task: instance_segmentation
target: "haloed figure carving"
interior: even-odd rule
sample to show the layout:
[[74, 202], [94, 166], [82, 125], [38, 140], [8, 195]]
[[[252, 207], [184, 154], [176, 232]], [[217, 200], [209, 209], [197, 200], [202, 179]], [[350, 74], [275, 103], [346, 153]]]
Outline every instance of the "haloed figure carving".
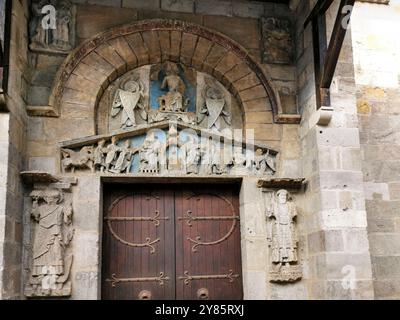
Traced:
[[136, 111], [143, 120], [147, 120], [147, 114], [144, 103], [145, 96], [144, 95], [144, 86], [139, 80], [139, 76], [134, 76], [123, 84], [122, 88], [117, 90], [112, 107], [111, 113], [111, 117], [116, 118], [120, 113], [121, 115], [120, 128], [124, 129], [136, 126], [137, 124], [136, 115]]
[[207, 117], [207, 129], [213, 129], [219, 131], [223, 130], [227, 125], [231, 127], [231, 114], [228, 108], [224, 94], [222, 90], [217, 83], [210, 80], [206, 80], [206, 86], [203, 95], [205, 103], [199, 114], [198, 121], [199, 124], [203, 122]]
[[166, 75], [161, 85], [161, 89], [168, 89], [168, 93], [158, 98], [159, 105], [160, 111], [175, 112], [184, 112], [189, 102], [189, 101], [184, 98], [186, 87], [183, 81], [179, 75], [179, 67], [175, 63], [169, 62], [164, 63], [164, 68]]
[[272, 264], [270, 272], [271, 281], [282, 282], [288, 282], [297, 280], [301, 278], [302, 274], [298, 264], [298, 239], [296, 223], [297, 211], [295, 204], [293, 203], [287, 190], [280, 190], [276, 193], [276, 197], [272, 197], [270, 206], [267, 210], [267, 217], [269, 221], [268, 230], [268, 241], [271, 248], [271, 260]]
[[35, 223], [32, 256], [33, 260], [30, 279], [25, 289], [25, 295], [30, 296], [59, 296], [70, 295], [71, 291], [70, 283], [67, 283], [68, 278], [72, 261], [72, 255], [66, 256], [66, 249], [71, 241], [73, 236], [72, 221], [72, 207], [70, 203], [64, 203], [63, 195], [61, 191], [56, 189], [48, 189], [44, 190], [36, 190], [31, 193], [32, 205], [31, 214], [32, 218]]

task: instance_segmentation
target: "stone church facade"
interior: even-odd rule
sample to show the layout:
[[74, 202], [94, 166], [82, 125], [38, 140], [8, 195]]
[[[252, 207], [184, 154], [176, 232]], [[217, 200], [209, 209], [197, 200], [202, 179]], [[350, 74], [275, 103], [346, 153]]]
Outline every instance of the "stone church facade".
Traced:
[[[400, 1], [328, 1], [156, 0], [90, 1], [66, 0], [50, 1], [2, 1], [3, 27], [2, 88], [0, 114], [0, 299], [248, 299], [267, 300], [292, 299], [400, 299], [400, 191], [399, 158], [400, 48], [396, 42], [400, 18]], [[341, 22], [345, 36], [333, 68], [330, 86], [319, 86], [331, 64], [319, 69], [317, 61], [327, 52], [326, 62], [332, 61], [330, 39], [339, 39]], [[343, 22], [351, 11], [351, 28]], [[350, 4], [345, 15], [338, 19], [345, 4]]]

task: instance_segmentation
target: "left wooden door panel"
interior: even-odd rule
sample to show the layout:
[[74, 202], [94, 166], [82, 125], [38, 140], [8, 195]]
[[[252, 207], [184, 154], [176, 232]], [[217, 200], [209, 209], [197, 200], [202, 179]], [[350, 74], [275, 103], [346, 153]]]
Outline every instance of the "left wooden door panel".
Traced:
[[175, 276], [174, 213], [174, 193], [164, 188], [155, 189], [151, 187], [145, 187], [138, 189], [127, 189], [126, 187], [122, 190], [109, 189], [105, 191], [104, 219], [103, 224], [103, 243], [102, 298], [122, 300], [151, 299], [159, 300], [164, 299], [175, 300]]

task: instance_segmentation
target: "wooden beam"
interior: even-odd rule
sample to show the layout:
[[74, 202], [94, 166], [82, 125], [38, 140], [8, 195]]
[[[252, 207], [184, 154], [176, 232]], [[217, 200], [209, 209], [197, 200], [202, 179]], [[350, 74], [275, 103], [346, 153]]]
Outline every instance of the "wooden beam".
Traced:
[[333, 2], [335, 0], [319, 0], [316, 4], [311, 12], [307, 18], [304, 24], [304, 28], [306, 28], [309, 23], [319, 16], [324, 15], [325, 13], [329, 8]]
[[327, 52], [324, 64], [324, 67], [321, 73], [320, 87], [326, 89], [330, 88], [337, 64], [347, 30], [343, 25], [344, 20], [349, 13], [348, 11], [343, 12], [343, 8], [346, 6], [354, 6], [355, 0], [341, 0], [338, 11], [334, 27]]
[[[321, 81], [322, 67], [323, 66], [327, 49], [326, 29], [325, 16], [318, 16], [312, 20], [313, 43], [315, 79], [316, 90], [317, 110], [322, 106], [322, 98], [325, 97], [324, 101], [329, 101], [329, 94], [321, 92], [319, 85]], [[328, 97], [328, 100], [325, 98]]]

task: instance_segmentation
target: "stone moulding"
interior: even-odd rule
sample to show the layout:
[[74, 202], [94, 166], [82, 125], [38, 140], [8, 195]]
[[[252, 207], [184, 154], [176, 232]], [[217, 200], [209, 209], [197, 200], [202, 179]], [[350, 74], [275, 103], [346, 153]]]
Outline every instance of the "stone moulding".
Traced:
[[303, 188], [306, 182], [305, 178], [298, 178], [294, 179], [290, 178], [272, 178], [274, 179], [262, 180], [260, 179], [257, 184], [258, 188], [275, 189], [286, 189], [299, 190]]
[[[74, 50], [66, 59], [56, 76], [49, 102], [49, 106], [54, 109], [54, 114], [60, 114], [59, 108], [62, 102], [64, 89], [72, 73], [86, 57], [87, 58], [101, 46], [106, 45], [109, 41], [142, 32], [167, 31], [178, 31], [182, 33], [199, 37], [216, 44], [222, 48], [236, 60], [235, 64], [245, 65], [248, 69], [256, 75], [265, 91], [265, 99], [267, 99], [272, 107], [274, 118], [282, 111], [279, 95], [273, 86], [272, 82], [258, 63], [248, 54], [247, 50], [240, 45], [224, 35], [196, 24], [175, 20], [153, 19], [155, 20], [145, 20], [122, 26], [113, 28], [88, 40]], [[234, 94], [242, 104], [247, 100], [241, 98], [241, 92], [235, 89], [234, 81], [227, 78], [222, 74], [221, 79], [232, 90]], [[96, 106], [106, 85], [105, 83], [99, 84], [99, 91], [91, 95]], [[117, 76], [120, 70], [115, 66], [114, 69], [107, 78], [106, 82], [112, 82]], [[163, 52], [159, 52], [158, 55], [154, 52], [150, 52], [150, 61], [152, 56], [157, 55], [154, 59], [163, 60]], [[149, 63], [149, 61], [145, 62], [140, 61], [127, 68], [133, 69]], [[180, 62], [185, 63], [180, 55], [174, 60], [181, 60]]]

